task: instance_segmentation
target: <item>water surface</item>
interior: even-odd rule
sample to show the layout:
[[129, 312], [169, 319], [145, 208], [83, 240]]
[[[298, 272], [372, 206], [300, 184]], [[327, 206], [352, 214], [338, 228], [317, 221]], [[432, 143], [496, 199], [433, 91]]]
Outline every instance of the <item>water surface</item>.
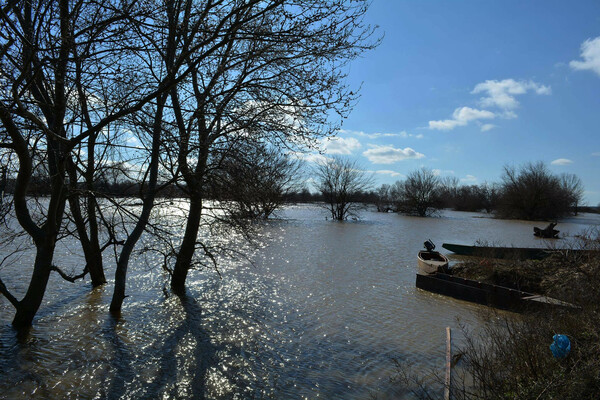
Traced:
[[[235, 399], [258, 398], [295, 399], [307, 398], [388, 399], [409, 396], [402, 385], [389, 379], [396, 374], [395, 360], [414, 365], [416, 371], [442, 370], [445, 359], [445, 326], [450, 326], [458, 333], [459, 322], [475, 329], [483, 323], [482, 307], [415, 289], [416, 253], [430, 237], [440, 248], [443, 242], [472, 244], [477, 240], [521, 247], [547, 247], [549, 242], [533, 237], [531, 228], [545, 223], [495, 220], [478, 213], [443, 212], [439, 218], [420, 218], [364, 211], [360, 220], [341, 223], [326, 220], [325, 211], [311, 205], [288, 206], [277, 219], [260, 226], [256, 249], [248, 260], [224, 261], [220, 267], [221, 278], [211, 269], [195, 271], [190, 275], [188, 297], [164, 296], [168, 278], [158, 266], [161, 260], [139, 256], [131, 264], [122, 320], [116, 321], [107, 315], [113, 284], [91, 291], [89, 282], [70, 284], [53, 275], [43, 306], [28, 336], [19, 338], [9, 325], [14, 311], [6, 299], [0, 297], [0, 399], [39, 398], [192, 398]], [[20, 295], [25, 290], [29, 277], [32, 254], [26, 254], [16, 263], [2, 268], [0, 277]], [[584, 214], [561, 222], [557, 228], [571, 236], [600, 222], [598, 215]], [[60, 247], [55, 260], [73, 266], [82, 265], [76, 243], [68, 243]], [[110, 277], [115, 272], [110, 265], [106, 274]]]

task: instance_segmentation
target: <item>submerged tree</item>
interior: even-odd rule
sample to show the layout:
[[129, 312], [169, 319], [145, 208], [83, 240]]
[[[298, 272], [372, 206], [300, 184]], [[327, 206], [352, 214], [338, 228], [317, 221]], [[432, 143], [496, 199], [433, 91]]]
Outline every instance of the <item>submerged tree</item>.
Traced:
[[209, 178], [213, 196], [230, 204], [230, 210], [236, 218], [263, 219], [269, 218], [277, 209], [281, 208], [286, 197], [300, 186], [299, 181], [301, 164], [299, 159], [283, 153], [278, 149], [259, 143], [241, 143], [228, 152], [218, 169]]
[[315, 170], [315, 174], [319, 191], [321, 192], [332, 219], [342, 221], [350, 217], [357, 216], [357, 211], [362, 208], [362, 204], [356, 201], [357, 194], [369, 190], [372, 185], [373, 177], [360, 169], [357, 162], [351, 160], [338, 157], [334, 157], [323, 161], [318, 164]]
[[562, 178], [551, 173], [543, 162], [526, 164], [518, 169], [513, 167], [505, 166], [502, 178], [501, 192], [498, 211], [499, 216], [507, 218], [515, 218], [533, 220], [542, 220], [559, 218], [573, 212], [574, 206], [580, 201], [582, 194], [582, 185], [576, 176], [566, 176]]
[[[0, 289], [16, 309], [13, 325], [20, 328], [30, 325], [42, 301], [51, 271], [56, 271], [67, 277], [53, 262], [54, 250], [63, 224], [71, 180], [77, 178], [67, 172], [72, 166], [72, 151], [91, 135], [95, 134], [123, 115], [141, 106], [143, 101], [134, 101], [124, 93], [114, 94], [111, 104], [111, 111], [83, 124], [81, 110], [85, 108], [95, 116], [96, 103], [90, 100], [94, 92], [89, 74], [105, 69], [104, 74], [109, 75], [120, 65], [125, 73], [131, 72], [120, 51], [127, 43], [115, 44], [126, 39], [127, 25], [143, 11], [131, 4], [123, 3], [123, 9], [101, 2], [82, 2], [75, 5], [66, 0], [51, 2], [42, 1], [13, 2], [4, 6], [0, 18], [2, 51], [0, 55], [2, 74], [2, 88], [0, 98], [0, 120], [9, 140], [5, 145], [17, 156], [18, 162], [13, 199], [16, 217], [23, 230], [31, 237], [36, 249], [33, 271], [27, 292], [21, 300], [16, 299], [0, 280]], [[49, 198], [41, 216], [33, 215], [30, 205], [32, 200], [27, 196], [34, 173], [41, 173], [48, 183]], [[127, 83], [138, 88], [140, 80], [134, 74]], [[90, 273], [102, 273], [96, 269]], [[149, 95], [146, 91], [139, 95]]]
[[[188, 63], [191, 51], [207, 41], [217, 46], [224, 42], [221, 31], [209, 34], [199, 21], [205, 22], [201, 12], [193, 29], [186, 31], [188, 42], [177, 40], [180, 26], [172, 16], [172, 2], [121, 2], [117, 5], [109, 1], [91, 2], [52, 1], [12, 2], [3, 7], [0, 17], [1, 43], [2, 88], [0, 98], [0, 121], [9, 141], [3, 145], [16, 154], [18, 161], [13, 200], [16, 217], [23, 230], [31, 237], [36, 249], [36, 257], [28, 290], [23, 299], [17, 300], [0, 280], [0, 290], [17, 310], [13, 325], [20, 327], [29, 326], [42, 301], [51, 271], [55, 271], [68, 278], [53, 262], [54, 249], [66, 221], [66, 212], [75, 222], [87, 262], [86, 270], [95, 275], [94, 284], [103, 283], [101, 252], [96, 238], [97, 226], [94, 222], [94, 209], [99, 207], [90, 199], [96, 169], [94, 142], [113, 124], [126, 124], [125, 117], [138, 113], [138, 121], [150, 108], [155, 122], [148, 160], [148, 184], [145, 189], [144, 206], [137, 226], [128, 237], [121, 253], [116, 283], [119, 288], [123, 288], [128, 257], [144, 227], [152, 207], [162, 126], [160, 115], [165, 106], [168, 90], [188, 73], [187, 69], [180, 70], [180, 66]], [[39, 217], [32, 214], [28, 195], [34, 174], [38, 172], [47, 183], [48, 201]], [[79, 200], [82, 195], [87, 198], [87, 215], [79, 211]], [[82, 178], [89, 189], [83, 191], [79, 183]], [[86, 157], [79, 157], [82, 148], [89, 152]]]
[[[361, 23], [368, 5], [366, 1], [348, 2], [337, 0], [320, 1], [312, 0], [292, 1], [270, 0], [245, 2], [243, 8], [237, 12], [226, 37], [226, 45], [215, 51], [215, 55], [201, 64], [189, 67], [190, 77], [171, 90], [173, 134], [167, 141], [170, 151], [178, 159], [174, 169], [180, 173], [182, 184], [190, 197], [190, 207], [184, 235], [178, 250], [172, 273], [171, 288], [177, 292], [182, 292], [197, 249], [204, 253], [196, 256], [210, 256], [205, 245], [198, 237], [210, 176], [221, 176], [212, 172], [221, 169], [230, 149], [240, 143], [265, 143], [274, 148], [295, 148], [315, 144], [317, 138], [331, 134], [339, 128], [339, 121], [330, 121], [330, 114], [346, 116], [357, 96], [345, 85], [343, 67], [363, 51], [376, 45], [367, 41], [373, 31]], [[209, 25], [218, 25], [224, 13], [206, 14]], [[270, 204], [263, 203], [263, 209], [269, 213]]]
[[569, 205], [573, 213], [577, 215], [579, 206], [583, 198], [584, 191], [584, 187], [582, 182], [579, 177], [574, 174], [560, 174], [561, 188], [563, 193], [566, 197], [566, 201]]
[[422, 168], [422, 169], [411, 172], [403, 182], [399, 182], [396, 186], [397, 210], [402, 213], [424, 217], [429, 216], [441, 208], [441, 204], [439, 195], [440, 183], [439, 179], [432, 170]]

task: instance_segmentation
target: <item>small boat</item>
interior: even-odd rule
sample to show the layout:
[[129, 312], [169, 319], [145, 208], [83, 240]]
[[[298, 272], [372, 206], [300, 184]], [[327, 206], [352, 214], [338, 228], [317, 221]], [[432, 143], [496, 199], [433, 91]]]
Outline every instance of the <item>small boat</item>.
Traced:
[[560, 249], [530, 248], [508, 247], [471, 246], [455, 244], [443, 243], [442, 247], [458, 255], [505, 259], [530, 260], [540, 260], [549, 256], [554, 253], [560, 252], [584, 255], [593, 253], [593, 250], [567, 249]]
[[419, 273], [424, 275], [435, 273], [447, 269], [449, 261], [447, 257], [439, 252], [435, 251], [434, 252], [435, 246], [431, 240], [429, 240], [424, 243], [426, 250], [419, 251], [418, 256], [418, 261]]
[[416, 286], [417, 288], [463, 300], [480, 304], [513, 311], [522, 311], [525, 309], [549, 307], [557, 307], [578, 308], [575, 305], [541, 295], [537, 295], [519, 290], [501, 286], [458, 277], [443, 273], [437, 273], [428, 275], [416, 274]]
[[533, 228], [534, 232], [534, 236], [544, 238], [553, 239], [557, 239], [559, 231], [553, 228], [558, 224], [554, 223], [550, 223], [547, 227], [543, 229], [536, 227]]
[[475, 256], [479, 257], [516, 259], [522, 260], [533, 259], [542, 259], [552, 254], [549, 250], [541, 248], [529, 248], [507, 247], [470, 246], [457, 244], [443, 243], [442, 247], [458, 255]]

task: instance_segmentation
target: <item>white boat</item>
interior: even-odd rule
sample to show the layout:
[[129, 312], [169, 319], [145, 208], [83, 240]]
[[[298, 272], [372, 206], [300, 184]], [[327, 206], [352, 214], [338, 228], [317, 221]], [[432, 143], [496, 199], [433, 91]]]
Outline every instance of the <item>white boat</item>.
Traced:
[[446, 268], [449, 262], [448, 258], [444, 255], [436, 251], [427, 251], [423, 250], [418, 253], [418, 260], [419, 274], [426, 275], [433, 274], [438, 272], [438, 268]]

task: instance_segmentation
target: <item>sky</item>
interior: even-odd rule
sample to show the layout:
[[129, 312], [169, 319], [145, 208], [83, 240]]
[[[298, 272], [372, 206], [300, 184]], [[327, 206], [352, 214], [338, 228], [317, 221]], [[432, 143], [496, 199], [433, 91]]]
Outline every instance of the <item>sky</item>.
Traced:
[[348, 82], [351, 87], [361, 87], [359, 101], [334, 140], [323, 143], [326, 155], [339, 155], [357, 159], [363, 169], [374, 173], [377, 186], [403, 179], [408, 173], [424, 166], [442, 176], [454, 176], [464, 184], [499, 183], [504, 165], [519, 167], [528, 162], [543, 161], [554, 174], [575, 173], [585, 185], [584, 203], [593, 206], [600, 204], [600, 28], [600, 1], [420, 1], [374, 0], [366, 16], [366, 23], [379, 26], [378, 32], [384, 35], [381, 45], [353, 62], [348, 68]]

